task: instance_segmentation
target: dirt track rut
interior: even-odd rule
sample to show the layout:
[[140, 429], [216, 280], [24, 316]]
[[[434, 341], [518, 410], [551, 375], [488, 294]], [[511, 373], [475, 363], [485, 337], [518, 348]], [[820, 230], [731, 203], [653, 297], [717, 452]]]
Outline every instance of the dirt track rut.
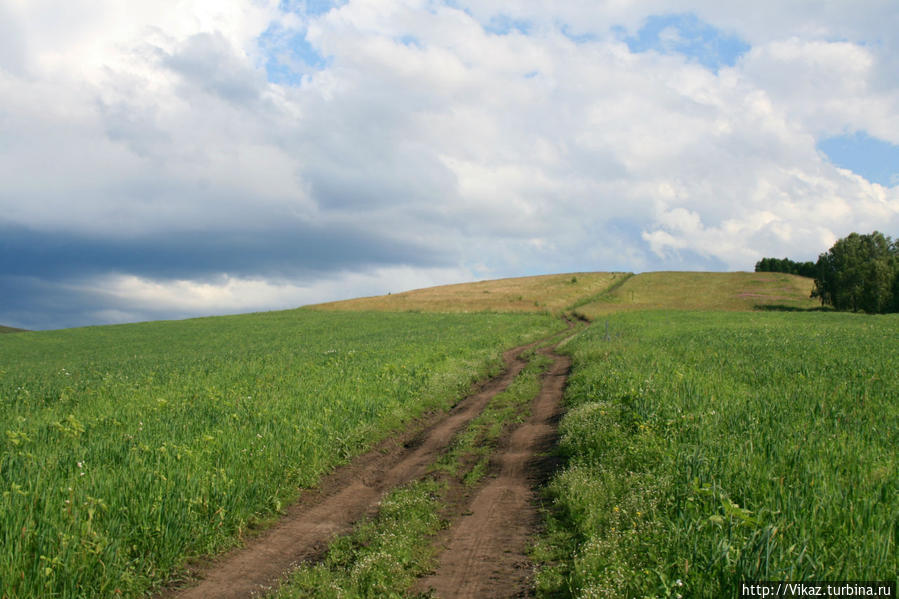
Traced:
[[549, 468], [545, 455], [555, 443], [562, 395], [570, 366], [570, 358], [553, 354], [554, 361], [543, 379], [541, 391], [532, 404], [532, 412], [529, 420], [512, 431], [507, 441], [493, 457], [491, 469], [495, 475], [474, 493], [459, 519], [440, 542], [445, 548], [439, 556], [439, 565], [434, 574], [419, 581], [416, 591], [431, 592], [438, 598], [447, 599], [528, 597], [533, 595], [532, 566], [526, 554], [539, 523], [535, 499], [535, 490], [544, 480]]
[[485, 383], [480, 390], [459, 403], [447, 414], [436, 417], [433, 422], [418, 434], [389, 440], [325, 478], [317, 490], [305, 492], [298, 501], [275, 526], [248, 542], [245, 547], [235, 550], [194, 573], [195, 580], [180, 588], [167, 590], [161, 597], [184, 599], [234, 599], [251, 597], [274, 587], [282, 575], [301, 562], [321, 555], [329, 540], [335, 535], [348, 532], [356, 521], [374, 510], [380, 498], [387, 490], [423, 476], [460, 429], [481, 412], [491, 397], [505, 389], [526, 364], [520, 357], [532, 344], [507, 351], [504, 356], [507, 367], [503, 374]]

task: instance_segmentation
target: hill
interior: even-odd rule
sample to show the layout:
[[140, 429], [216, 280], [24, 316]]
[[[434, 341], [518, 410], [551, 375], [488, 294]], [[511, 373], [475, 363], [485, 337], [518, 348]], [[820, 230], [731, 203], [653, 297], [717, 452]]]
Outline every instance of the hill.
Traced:
[[17, 328], [4, 326], [0, 325], [0, 334], [7, 333], [25, 332], [27, 330]]
[[813, 284], [812, 280], [801, 276], [778, 273], [649, 272], [636, 275], [625, 273], [574, 273], [504, 279], [440, 286], [400, 293], [319, 304], [309, 307], [318, 310], [365, 311], [480, 312], [532, 312], [547, 311], [555, 313], [570, 311], [591, 320], [613, 312], [654, 309], [736, 311], [763, 309], [813, 309], [819, 305], [809, 297]]
[[625, 273], [574, 273], [502, 279], [440, 286], [392, 294], [319, 304], [309, 307], [320, 310], [349, 310], [448, 312], [477, 312], [484, 311], [507, 312], [561, 312], [583, 299], [596, 297], [616, 283], [629, 275]]
[[729, 273], [699, 272], [649, 272], [630, 277], [595, 300], [577, 307], [576, 313], [589, 319], [594, 319], [614, 312], [656, 309], [719, 311], [741, 311], [763, 309], [814, 309], [820, 305], [810, 298], [814, 280], [805, 277], [780, 273], [733, 272]]

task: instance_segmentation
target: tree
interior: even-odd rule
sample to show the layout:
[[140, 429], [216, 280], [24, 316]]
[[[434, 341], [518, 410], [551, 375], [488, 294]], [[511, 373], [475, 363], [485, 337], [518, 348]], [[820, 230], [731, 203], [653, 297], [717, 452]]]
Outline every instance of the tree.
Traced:
[[816, 266], [814, 262], [797, 262], [787, 258], [779, 259], [766, 257], [755, 264], [755, 272], [778, 272], [799, 275], [811, 278], [816, 277]]
[[811, 297], [819, 297], [823, 304], [828, 304], [839, 310], [864, 311], [870, 313], [880, 313], [896, 310], [899, 269], [899, 245], [876, 230], [867, 236], [854, 233], [837, 241], [829, 251], [820, 255], [816, 265], [815, 288]]

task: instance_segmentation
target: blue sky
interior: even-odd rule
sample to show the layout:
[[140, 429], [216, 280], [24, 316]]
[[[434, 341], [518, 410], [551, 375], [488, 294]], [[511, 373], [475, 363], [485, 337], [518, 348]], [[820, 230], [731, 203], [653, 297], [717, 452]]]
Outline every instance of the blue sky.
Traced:
[[750, 49], [750, 45], [734, 34], [717, 29], [691, 13], [676, 14], [649, 15], [634, 36], [622, 31], [622, 37], [627, 44], [630, 51], [635, 53], [652, 51], [664, 54], [680, 54], [716, 72], [721, 68], [734, 66], [738, 58]]
[[899, 146], [873, 137], [864, 132], [858, 132], [853, 134], [825, 138], [818, 142], [818, 148], [825, 153], [830, 161], [839, 167], [848, 169], [860, 175], [869, 181], [878, 183], [884, 186], [899, 186]]
[[769, 1], [743, 6], [700, 0], [659, 3], [613, 2], [504, 3], [493, 0], [256, 0], [121, 2], [102, 0], [64, 11], [48, 0], [0, 5], [0, 324], [39, 329], [287, 308], [310, 303], [452, 282], [554, 272], [664, 269], [747, 270], [764, 255], [811, 259], [851, 231], [899, 234], [899, 10], [893, 0], [820, 4]]

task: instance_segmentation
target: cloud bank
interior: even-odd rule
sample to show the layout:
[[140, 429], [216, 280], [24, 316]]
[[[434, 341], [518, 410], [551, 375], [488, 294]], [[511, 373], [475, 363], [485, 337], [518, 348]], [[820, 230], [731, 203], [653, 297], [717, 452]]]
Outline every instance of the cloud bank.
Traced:
[[[749, 269], [763, 255], [811, 259], [849, 231], [899, 231], [899, 166], [888, 166], [899, 144], [899, 10], [892, 0], [845, 3], [763, 2], [744, 7], [703, 1], [514, 3], [419, 0], [350, 0], [345, 2], [191, 1], [66, 3], [0, 0], [0, 323], [41, 328], [268, 309], [468, 279], [580, 270]], [[843, 139], [859, 140], [848, 162], [833, 151]], [[858, 165], [879, 163], [876, 176]]]

